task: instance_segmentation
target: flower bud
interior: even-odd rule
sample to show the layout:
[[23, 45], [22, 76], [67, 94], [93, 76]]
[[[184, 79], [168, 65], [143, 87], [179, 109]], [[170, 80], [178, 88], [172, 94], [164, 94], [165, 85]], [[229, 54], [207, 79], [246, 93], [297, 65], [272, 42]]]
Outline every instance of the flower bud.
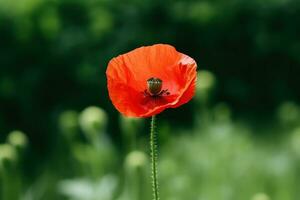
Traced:
[[17, 154], [16, 150], [12, 145], [8, 144], [0, 144], [0, 168], [4, 169], [8, 168], [12, 165], [17, 161]]
[[77, 112], [72, 110], [67, 110], [69, 111], [62, 112], [59, 117], [59, 126], [63, 134], [69, 139], [75, 138], [74, 137], [79, 127], [78, 118], [78, 114]]
[[134, 151], [130, 153], [129, 153], [126, 158], [125, 162], [125, 166], [128, 170], [129, 168], [136, 169], [147, 165], [148, 161], [147, 159], [147, 155], [143, 152], [139, 151]]
[[151, 196], [149, 188], [150, 188], [149, 180], [148, 167], [148, 161], [147, 156], [144, 152], [138, 151], [133, 151], [126, 156], [125, 163], [125, 183], [124, 187], [123, 196], [124, 196], [131, 200], [135, 200], [146, 199]]
[[13, 146], [11, 144], [5, 143], [7, 144], [0, 144], [0, 179], [1, 183], [0, 185], [1, 193], [1, 197], [5, 200], [16, 199], [20, 199], [21, 189], [21, 176], [19, 172], [18, 160], [18, 156], [17, 149]]
[[102, 109], [98, 107], [94, 106], [91, 106], [83, 110], [79, 117], [79, 123], [81, 128], [88, 138], [93, 138], [98, 134], [104, 131], [107, 125], [107, 121], [108, 121], [106, 112]]
[[216, 85], [216, 79], [213, 73], [210, 72], [206, 70], [201, 70], [197, 73], [197, 77], [196, 94], [196, 99], [197, 99], [202, 102], [206, 102], [212, 97], [212, 93]]
[[14, 130], [16, 131], [13, 131], [8, 135], [7, 142], [13, 146], [19, 151], [23, 151], [27, 148], [28, 144], [28, 139], [26, 135], [22, 132], [18, 130]]

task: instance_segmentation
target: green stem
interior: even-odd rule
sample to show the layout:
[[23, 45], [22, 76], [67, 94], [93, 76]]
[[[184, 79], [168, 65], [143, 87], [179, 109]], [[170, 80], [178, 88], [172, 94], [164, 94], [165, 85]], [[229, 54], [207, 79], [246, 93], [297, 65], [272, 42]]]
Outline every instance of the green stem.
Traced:
[[153, 115], [151, 121], [151, 129], [150, 140], [151, 158], [152, 177], [152, 182], [153, 196], [153, 200], [159, 200], [158, 187], [157, 169], [157, 156], [158, 158], [157, 151], [157, 134], [155, 130], [155, 121], [156, 117], [157, 116]]

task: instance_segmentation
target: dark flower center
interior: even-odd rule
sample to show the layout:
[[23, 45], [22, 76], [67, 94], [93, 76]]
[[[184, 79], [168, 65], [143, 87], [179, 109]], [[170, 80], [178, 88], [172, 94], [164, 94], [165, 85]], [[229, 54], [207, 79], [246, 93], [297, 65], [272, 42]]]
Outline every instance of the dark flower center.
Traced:
[[153, 77], [147, 80], [147, 89], [146, 89], [143, 91], [144, 97], [150, 97], [155, 99], [160, 98], [164, 96], [167, 96], [171, 93], [167, 90], [169, 89], [162, 90], [162, 80], [158, 78]]
[[162, 86], [162, 80], [158, 78], [153, 77], [147, 80], [147, 82], [148, 90], [150, 94], [154, 96], [159, 94], [161, 92]]

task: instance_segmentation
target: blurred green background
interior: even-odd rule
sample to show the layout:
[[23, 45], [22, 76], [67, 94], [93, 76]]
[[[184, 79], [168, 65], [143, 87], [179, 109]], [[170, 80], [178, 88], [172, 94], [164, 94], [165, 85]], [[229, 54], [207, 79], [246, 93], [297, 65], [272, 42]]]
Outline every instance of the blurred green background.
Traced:
[[130, 119], [120, 116], [111, 104], [107, 93], [105, 72], [108, 61], [113, 57], [140, 46], [167, 42], [197, 61], [199, 70], [196, 96], [191, 102], [177, 109], [168, 109], [158, 116], [159, 146], [159, 176], [161, 200], [298, 200], [300, 196], [300, 94], [299, 76], [300, 72], [300, 4], [298, 0], [205, 0], [199, 1], [113, 0], [0, 0], [0, 196], [4, 200], [54, 200], [58, 199], [83, 200], [151, 200], [151, 194], [148, 153], [149, 119]]

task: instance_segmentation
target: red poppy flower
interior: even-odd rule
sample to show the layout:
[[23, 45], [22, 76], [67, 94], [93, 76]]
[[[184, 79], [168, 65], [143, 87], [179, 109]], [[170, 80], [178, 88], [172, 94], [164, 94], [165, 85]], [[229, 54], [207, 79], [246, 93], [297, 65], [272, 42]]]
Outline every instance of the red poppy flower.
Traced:
[[157, 44], [152, 46], [141, 47], [114, 58], [110, 61], [106, 72], [109, 95], [112, 102], [119, 112], [126, 116], [137, 117], [148, 117], [159, 113], [168, 108], [174, 108], [186, 103], [193, 97], [195, 89], [196, 77], [196, 62], [190, 57], [177, 51], [174, 47], [164, 44]]

